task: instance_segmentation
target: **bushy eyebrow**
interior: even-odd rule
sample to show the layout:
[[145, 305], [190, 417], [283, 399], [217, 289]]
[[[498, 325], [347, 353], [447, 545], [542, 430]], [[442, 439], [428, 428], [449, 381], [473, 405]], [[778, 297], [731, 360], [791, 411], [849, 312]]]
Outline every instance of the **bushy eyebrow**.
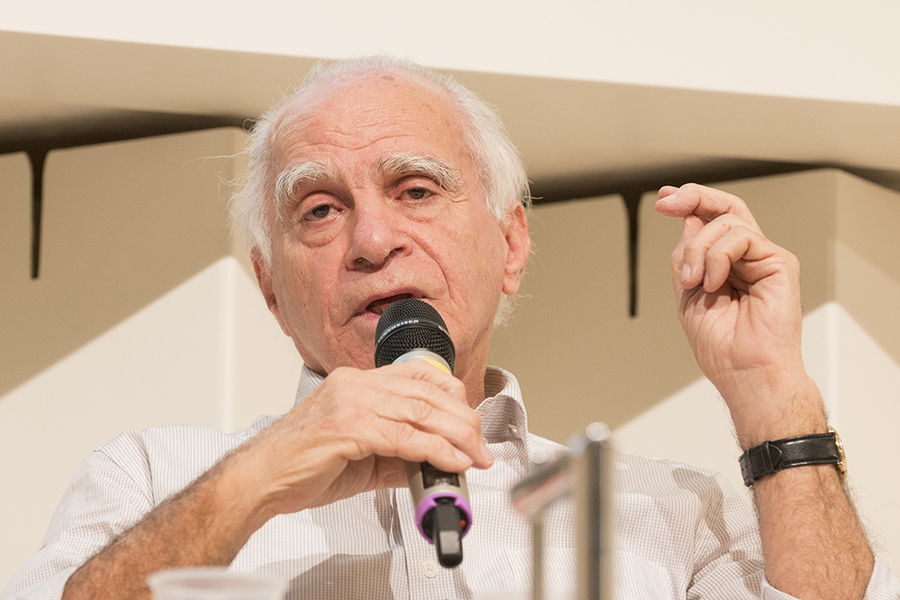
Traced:
[[335, 180], [334, 170], [328, 162], [309, 161], [294, 165], [282, 171], [277, 177], [274, 192], [274, 196], [277, 213], [280, 217], [289, 208], [294, 196], [294, 190], [299, 186], [310, 184], [323, 180]]
[[379, 162], [375, 171], [382, 176], [399, 177], [418, 174], [432, 180], [443, 190], [453, 193], [460, 192], [464, 188], [464, 183], [458, 169], [446, 162], [431, 156], [407, 154], [401, 154], [388, 157]]
[[[407, 154], [398, 154], [386, 158], [376, 163], [375, 172], [382, 177], [400, 177], [414, 175], [420, 175], [432, 180], [443, 190], [452, 193], [457, 193], [463, 189], [464, 183], [458, 169], [446, 162], [431, 156]], [[291, 207], [294, 197], [294, 191], [299, 187], [311, 185], [321, 181], [336, 181], [340, 179], [331, 163], [319, 161], [306, 161], [292, 166], [280, 172], [276, 179], [274, 191], [274, 197], [277, 214], [282, 218]]]

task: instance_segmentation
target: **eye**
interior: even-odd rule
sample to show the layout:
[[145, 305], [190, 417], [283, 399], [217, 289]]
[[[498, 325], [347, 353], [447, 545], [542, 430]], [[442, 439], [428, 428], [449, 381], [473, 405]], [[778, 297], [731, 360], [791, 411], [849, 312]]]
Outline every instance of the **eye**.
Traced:
[[334, 209], [333, 205], [327, 204], [322, 204], [313, 208], [303, 215], [303, 220], [310, 221], [319, 221], [324, 219], [331, 215]]
[[406, 190], [405, 192], [411, 199], [416, 200], [422, 200], [427, 198], [433, 194], [432, 190], [422, 187], [414, 187]]

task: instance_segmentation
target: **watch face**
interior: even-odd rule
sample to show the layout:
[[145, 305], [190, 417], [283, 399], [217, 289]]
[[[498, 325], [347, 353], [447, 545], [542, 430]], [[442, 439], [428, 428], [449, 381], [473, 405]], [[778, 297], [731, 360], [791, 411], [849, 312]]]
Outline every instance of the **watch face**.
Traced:
[[847, 467], [844, 447], [841, 438], [835, 429], [829, 426], [828, 431], [829, 433], [833, 433], [835, 437], [835, 441], [840, 459], [836, 466], [840, 474], [842, 481], [845, 481], [847, 476]]

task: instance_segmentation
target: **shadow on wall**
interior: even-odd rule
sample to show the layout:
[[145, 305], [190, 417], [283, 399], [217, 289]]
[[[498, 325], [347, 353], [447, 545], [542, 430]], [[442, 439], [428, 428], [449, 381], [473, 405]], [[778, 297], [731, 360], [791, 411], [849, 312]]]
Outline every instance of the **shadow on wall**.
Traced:
[[0, 396], [7, 393], [232, 251], [226, 217], [227, 180], [233, 180], [237, 161], [224, 158], [203, 159], [210, 156], [227, 157], [239, 151], [244, 133], [230, 128], [50, 152], [45, 169], [42, 261], [39, 280], [30, 279], [30, 171], [24, 153], [0, 157], [3, 200], [0, 204], [0, 314], [5, 315], [0, 323]]
[[524, 281], [520, 308], [509, 327], [494, 334], [491, 361], [515, 373], [523, 387], [532, 432], [563, 442], [590, 421], [602, 421], [615, 428], [700, 376], [674, 314], [668, 270], [669, 240], [678, 238], [679, 224], [647, 216], [653, 205], [646, 195], [642, 201], [638, 272], [638, 318], [630, 318], [627, 253], [628, 227], [625, 211], [619, 198], [612, 196], [536, 207], [530, 224], [535, 250]]
[[[29, 172], [25, 155], [0, 156], [3, 201], [0, 205], [0, 337], [0, 395], [5, 394], [233, 250], [229, 241], [222, 174], [233, 179], [234, 161], [196, 157], [233, 155], [241, 145], [243, 133], [233, 128], [53, 152], [47, 163], [42, 275], [36, 282], [29, 279]], [[642, 199], [638, 273], [638, 318], [628, 316], [627, 218], [618, 196], [539, 205], [530, 219], [535, 251], [523, 284], [521, 305], [510, 326], [494, 334], [491, 360], [519, 376], [536, 432], [561, 442], [590, 420], [602, 420], [615, 429], [701, 377], [675, 315], [668, 258], [680, 234], [680, 222], [659, 217], [654, 210], [655, 193]], [[900, 363], [900, 320], [876, 325], [885, 308], [870, 310], [873, 298], [888, 303], [900, 293], [880, 294], [865, 287], [872, 277], [853, 283], [863, 267], [880, 272], [895, 284], [900, 281], [900, 263], [884, 247], [893, 224], [900, 223], [898, 195], [838, 171], [826, 170], [722, 184], [723, 188], [745, 197], [768, 236], [797, 254], [803, 266], [804, 311], [808, 312], [837, 297]], [[874, 198], [865, 205], [886, 217], [874, 223], [853, 209], [859, 202], [836, 199], [840, 185], [843, 196], [855, 199], [861, 189]], [[832, 257], [838, 245], [838, 276]], [[850, 285], [836, 286], [840, 277]]]
[[[659, 216], [654, 209], [656, 193], [647, 193], [641, 201], [638, 261], [638, 317], [628, 317], [627, 219], [619, 197], [612, 196], [537, 206], [530, 221], [535, 250], [523, 284], [521, 304], [510, 326], [494, 334], [491, 361], [512, 371], [520, 379], [534, 432], [562, 442], [590, 421], [601, 420], [615, 429], [702, 377], [676, 317], [669, 258], [680, 236], [681, 222]], [[795, 253], [801, 261], [804, 311], [809, 312], [835, 297], [834, 260], [836, 178], [853, 178], [839, 171], [820, 170], [794, 174], [765, 177], [719, 186], [746, 199], [767, 236]]]

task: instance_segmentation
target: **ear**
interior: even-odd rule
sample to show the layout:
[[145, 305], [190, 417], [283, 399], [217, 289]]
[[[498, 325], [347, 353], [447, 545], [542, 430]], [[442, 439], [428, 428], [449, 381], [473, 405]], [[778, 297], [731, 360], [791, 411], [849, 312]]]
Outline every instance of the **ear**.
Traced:
[[505, 237], [507, 248], [506, 267], [502, 290], [506, 295], [511, 296], [517, 292], [523, 276], [528, 257], [530, 253], [531, 241], [528, 232], [527, 218], [523, 204], [517, 204], [507, 217], [505, 225]]
[[265, 300], [268, 308], [278, 322], [282, 330], [286, 335], [290, 335], [282, 319], [269, 267], [264, 264], [261, 254], [256, 248], [251, 253], [251, 260], [258, 284]]

